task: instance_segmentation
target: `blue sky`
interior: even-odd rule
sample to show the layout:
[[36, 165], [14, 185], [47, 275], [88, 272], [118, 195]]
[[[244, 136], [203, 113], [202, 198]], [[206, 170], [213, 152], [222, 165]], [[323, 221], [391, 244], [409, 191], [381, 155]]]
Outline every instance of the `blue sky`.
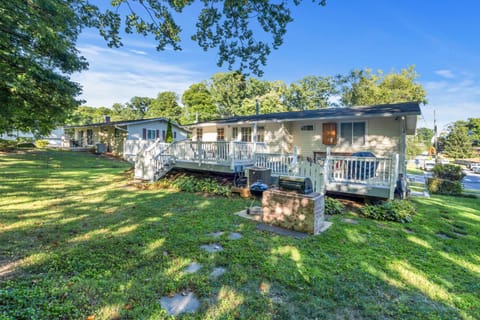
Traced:
[[[420, 76], [418, 80], [426, 89], [429, 103], [422, 107], [423, 116], [419, 121], [419, 127], [433, 127], [433, 110], [436, 110], [438, 126], [441, 131], [450, 122], [480, 116], [480, 24], [478, 17], [480, 2], [473, 0], [366, 0], [362, 1], [340, 0], [329, 0], [326, 7], [322, 7], [307, 1], [298, 7], [292, 7], [292, 14], [295, 20], [290, 24], [282, 46], [269, 56], [263, 80], [281, 80], [289, 84], [308, 75], [324, 76], [347, 73], [353, 69], [370, 68], [374, 70], [396, 71], [414, 64]], [[110, 49], [94, 30], [86, 30], [79, 39], [78, 47], [90, 64], [90, 69], [72, 78], [83, 86], [85, 105], [110, 107], [115, 102], [125, 102], [134, 96], [146, 96], [155, 97], [160, 91], [174, 91], [180, 94], [192, 84], [210, 78], [214, 73], [227, 70], [227, 66], [220, 68], [216, 65], [216, 50], [205, 52], [189, 39], [194, 29], [195, 7], [185, 11], [177, 20], [183, 29], [183, 52], [169, 50], [156, 52], [154, 39], [129, 34], [123, 38], [124, 48]]]

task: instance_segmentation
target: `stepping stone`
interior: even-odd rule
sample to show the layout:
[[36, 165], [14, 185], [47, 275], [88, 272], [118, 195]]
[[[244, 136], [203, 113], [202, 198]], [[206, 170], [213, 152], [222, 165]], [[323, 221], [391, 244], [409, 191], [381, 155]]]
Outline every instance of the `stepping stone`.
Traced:
[[217, 244], [211, 244], [207, 245], [201, 245], [200, 248], [210, 253], [214, 253], [219, 252], [223, 250], [223, 247], [221, 245]]
[[193, 262], [189, 264], [183, 271], [187, 273], [196, 273], [201, 267], [201, 265], [195, 262]]
[[208, 234], [208, 236], [215, 237], [213, 238], [218, 238], [225, 233], [222, 231], [216, 231], [218, 232], [213, 232]]
[[442, 232], [438, 232], [440, 233], [436, 233], [436, 237], [437, 236], [445, 240], [452, 239], [456, 239], [452, 237], [447, 234], [446, 234]]
[[342, 218], [341, 221], [346, 223], [353, 224], [358, 224], [359, 222], [360, 221], [348, 218]]
[[228, 237], [229, 240], [237, 240], [242, 238], [242, 235], [239, 233], [235, 232], [231, 232], [229, 236]]
[[408, 234], [413, 234], [416, 233], [412, 230], [408, 228], [404, 228], [403, 231]]
[[226, 269], [222, 267], [217, 267], [210, 273], [210, 277], [213, 278], [217, 278], [224, 274], [226, 271]]
[[160, 299], [160, 303], [162, 307], [167, 310], [168, 315], [177, 315], [181, 313], [194, 313], [199, 308], [200, 304], [199, 300], [195, 296], [191, 291], [187, 293], [183, 293], [177, 294], [172, 297], [164, 297]]

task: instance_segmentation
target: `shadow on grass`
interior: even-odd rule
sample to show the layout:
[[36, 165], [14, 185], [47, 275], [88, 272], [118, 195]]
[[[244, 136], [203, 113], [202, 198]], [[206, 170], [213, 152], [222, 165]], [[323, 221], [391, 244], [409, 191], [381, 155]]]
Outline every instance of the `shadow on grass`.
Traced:
[[[230, 199], [158, 190], [140, 191], [123, 187], [125, 183], [121, 170], [80, 169], [76, 172], [50, 172], [42, 176], [41, 169], [35, 168], [38, 179], [29, 178], [29, 171], [18, 173], [18, 181], [9, 183], [8, 199], [1, 199], [0, 262], [13, 265], [0, 281], [0, 314], [15, 318], [84, 318], [95, 314], [98, 318], [153, 318], [167, 316], [157, 301], [164, 296], [191, 289], [203, 303], [198, 312], [184, 318], [300, 318], [457, 318], [478, 316], [478, 273], [473, 246], [478, 245], [478, 229], [471, 226], [471, 208], [466, 206], [460, 212], [448, 211], [457, 224], [465, 225], [467, 236], [457, 239], [444, 241], [435, 235], [438, 230], [452, 225], [439, 218], [434, 220], [429, 212], [418, 215], [409, 227], [416, 233], [407, 235], [400, 224], [386, 223], [388, 229], [377, 228], [375, 221], [360, 219], [358, 226], [343, 223], [335, 216], [333, 226], [324, 234], [302, 240], [287, 238], [255, 230], [254, 224], [231, 214], [244, 208], [247, 203], [240, 199]], [[200, 245], [219, 243], [225, 250], [214, 254], [203, 251]], [[434, 200], [417, 204], [424, 209], [448, 210]], [[181, 271], [191, 262], [201, 263], [202, 267], [195, 275]], [[228, 271], [218, 279], [209, 278], [210, 272], [219, 265]], [[239, 232], [244, 236], [238, 240], [228, 240], [228, 232]], [[218, 240], [207, 234], [216, 231], [226, 231]]]

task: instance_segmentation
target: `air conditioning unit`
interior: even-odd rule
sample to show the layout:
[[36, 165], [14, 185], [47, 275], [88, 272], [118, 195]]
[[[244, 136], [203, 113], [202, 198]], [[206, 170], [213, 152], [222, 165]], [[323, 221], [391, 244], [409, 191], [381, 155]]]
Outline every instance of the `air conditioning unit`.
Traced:
[[261, 182], [267, 185], [268, 187], [271, 183], [271, 170], [270, 168], [258, 167], [248, 167], [250, 168], [246, 168], [247, 184], [249, 186], [256, 182]]

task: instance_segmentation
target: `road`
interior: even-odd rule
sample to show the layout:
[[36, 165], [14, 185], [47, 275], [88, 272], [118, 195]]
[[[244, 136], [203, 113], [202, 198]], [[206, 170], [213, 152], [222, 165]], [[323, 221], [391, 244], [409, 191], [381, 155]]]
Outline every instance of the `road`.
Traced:
[[[467, 170], [463, 170], [466, 175], [462, 181], [465, 190], [479, 190], [480, 192], [480, 174], [476, 174], [471, 171]], [[420, 183], [425, 183], [426, 176], [427, 177], [433, 175], [429, 172], [425, 172], [425, 174], [424, 175], [420, 175], [408, 174], [407, 176], [410, 181]]]

